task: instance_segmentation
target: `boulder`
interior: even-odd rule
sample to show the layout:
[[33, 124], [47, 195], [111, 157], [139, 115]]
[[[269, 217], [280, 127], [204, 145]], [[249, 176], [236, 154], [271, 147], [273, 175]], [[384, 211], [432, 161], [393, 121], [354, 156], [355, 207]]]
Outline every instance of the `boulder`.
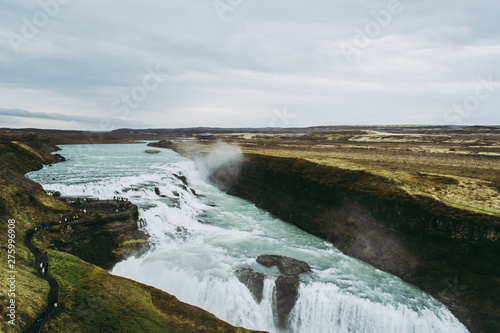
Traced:
[[256, 261], [260, 264], [264, 266], [269, 267], [277, 266], [279, 270], [282, 274], [289, 275], [298, 275], [304, 273], [311, 272], [310, 266], [305, 262], [301, 261], [291, 258], [283, 256], [275, 255], [260, 255]]
[[276, 316], [277, 314], [278, 324], [279, 328], [283, 329], [287, 329], [287, 320], [289, 315], [295, 304], [298, 297], [298, 290], [300, 282], [298, 275], [282, 275], [278, 277], [275, 283], [276, 295], [276, 300], [273, 305]]
[[188, 186], [187, 178], [184, 176], [179, 175], [177, 174], [173, 174], [177, 179], [181, 180], [182, 183], [186, 186]]
[[236, 275], [241, 282], [246, 285], [249, 290], [253, 295], [257, 301], [257, 302], [261, 303], [263, 296], [263, 291], [265, 275], [262, 273], [256, 272], [250, 268], [243, 268], [236, 271]]
[[275, 283], [276, 298], [273, 304], [273, 312], [277, 318], [279, 329], [287, 329], [287, 320], [289, 315], [295, 304], [298, 297], [298, 290], [300, 283], [299, 275], [303, 273], [311, 272], [310, 266], [305, 262], [284, 256], [274, 255], [261, 255], [255, 260], [260, 264], [266, 267], [271, 267], [276, 266], [281, 274], [277, 279]]

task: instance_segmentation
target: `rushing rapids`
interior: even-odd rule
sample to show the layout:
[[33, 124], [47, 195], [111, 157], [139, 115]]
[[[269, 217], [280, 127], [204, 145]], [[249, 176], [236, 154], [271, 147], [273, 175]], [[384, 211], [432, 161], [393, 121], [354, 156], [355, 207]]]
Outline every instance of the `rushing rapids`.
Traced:
[[[86, 145], [64, 146], [61, 152], [69, 161], [28, 174], [28, 177], [42, 184], [47, 191], [59, 191], [65, 196], [112, 198], [116, 196], [127, 197], [139, 206], [139, 212], [145, 229], [150, 235], [151, 249], [140, 257], [131, 257], [117, 264], [111, 272], [157, 287], [176, 296], [182, 301], [201, 307], [234, 325], [274, 332], [467, 332], [466, 328], [453, 316], [445, 306], [416, 288], [391, 275], [343, 254], [330, 244], [277, 219], [246, 201], [227, 195], [206, 181], [207, 170], [169, 150], [162, 150], [160, 154], [145, 154], [145, 144], [127, 145]], [[290, 311], [285, 325], [280, 325], [277, 314], [276, 281], [281, 274], [276, 266], [267, 267], [258, 263], [257, 258], [263, 255], [281, 255], [307, 263], [312, 271], [300, 274], [296, 301]], [[250, 269], [264, 277], [261, 287], [261, 297], [257, 298], [238, 276], [242, 269]]]

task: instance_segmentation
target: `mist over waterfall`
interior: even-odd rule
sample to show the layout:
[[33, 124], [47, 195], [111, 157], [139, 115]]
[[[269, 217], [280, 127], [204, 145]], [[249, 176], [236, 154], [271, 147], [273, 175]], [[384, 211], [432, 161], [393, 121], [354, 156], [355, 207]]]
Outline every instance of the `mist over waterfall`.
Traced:
[[[140, 218], [145, 221], [145, 229], [150, 236], [151, 249], [140, 257], [131, 257], [119, 263], [113, 268], [112, 273], [154, 286], [176, 296], [182, 301], [201, 307], [233, 325], [252, 329], [280, 332], [320, 333], [325, 332], [467, 332], [466, 328], [454, 317], [446, 307], [425, 293], [393, 276], [358, 260], [346, 256], [330, 244], [277, 219], [244, 200], [225, 194], [207, 181], [207, 176], [214, 168], [228, 164], [237, 166], [242, 159], [237, 147], [221, 146], [220, 151], [193, 162], [165, 149], [158, 155], [144, 154], [145, 144], [124, 145], [62, 146], [62, 155], [68, 158], [66, 162], [28, 174], [30, 178], [42, 184], [46, 190], [59, 191], [65, 196], [112, 198], [116, 196], [126, 197], [139, 206]], [[278, 328], [276, 309], [276, 281], [281, 274], [276, 267], [265, 267], [256, 261], [257, 257], [270, 254], [284, 256], [307, 262], [312, 272], [301, 274], [297, 300], [290, 312], [284, 328]], [[247, 268], [264, 276], [260, 301], [240, 279], [237, 272]], [[237, 174], [228, 173], [229, 178]]]
[[[234, 182], [238, 176], [241, 168], [241, 163], [243, 159], [243, 155], [240, 148], [236, 145], [233, 145], [222, 142], [218, 142], [209, 153], [195, 156], [194, 161], [198, 174], [207, 182], [212, 181], [216, 186], [223, 189]], [[211, 177], [212, 173], [216, 175], [216, 177]]]

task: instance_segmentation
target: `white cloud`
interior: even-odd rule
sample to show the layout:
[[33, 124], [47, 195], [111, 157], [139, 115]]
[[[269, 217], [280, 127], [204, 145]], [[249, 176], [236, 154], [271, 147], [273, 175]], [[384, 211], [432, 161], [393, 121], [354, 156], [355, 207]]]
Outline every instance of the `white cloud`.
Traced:
[[[22, 34], [23, 18], [31, 19], [40, 8], [37, 4], [0, 3], [0, 108], [23, 109], [32, 112], [52, 112], [74, 116], [118, 118], [111, 106], [113, 102], [142, 83], [148, 67], [162, 66], [167, 74], [163, 82], [123, 119], [141, 127], [221, 126], [228, 127], [268, 126], [273, 109], [287, 107], [289, 113], [296, 115], [293, 126], [372, 123], [442, 123], [442, 112], [454, 102], [462, 100], [477, 83], [478, 77], [492, 75], [499, 81], [498, 61], [500, 38], [494, 13], [500, 9], [500, 3], [493, 0], [465, 1], [400, 1], [405, 10], [393, 17], [389, 25], [353, 58], [353, 64], [347, 64], [339, 47], [341, 42], [353, 40], [356, 28], [362, 28], [374, 18], [369, 12], [387, 9], [388, 2], [363, 0], [355, 2], [316, 0], [300, 3], [282, 0], [246, 1], [225, 16], [221, 22], [210, 1], [189, 2], [156, 0], [145, 3], [130, 0], [70, 1], [16, 53], [8, 40], [9, 33]], [[473, 123], [500, 123], [499, 100], [497, 92], [466, 121]], [[59, 122], [53, 126], [93, 129], [91, 122], [70, 124]], [[22, 127], [30, 119], [9, 117], [9, 124]]]

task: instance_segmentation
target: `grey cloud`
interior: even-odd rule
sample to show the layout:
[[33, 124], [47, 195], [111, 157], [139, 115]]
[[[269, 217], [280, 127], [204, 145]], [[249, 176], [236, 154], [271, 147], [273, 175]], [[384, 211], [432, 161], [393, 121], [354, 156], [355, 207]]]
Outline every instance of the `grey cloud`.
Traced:
[[[389, 1], [360, 0], [349, 2], [337, 0], [313, 0], [306, 2], [292, 2], [284, 0], [244, 1], [220, 21], [210, 1], [189, 1], [154, 0], [143, 3], [132, 0], [114, 1], [72, 1], [32, 40], [17, 53], [12, 50], [7, 39], [0, 41], [0, 89], [26, 89], [47, 92], [79, 101], [92, 107], [91, 111], [113, 119], [110, 104], [142, 82], [146, 67], [161, 64], [169, 74], [158, 89], [149, 93], [147, 99], [134, 112], [134, 118], [145, 119], [145, 126], [176, 127], [174, 120], [183, 118], [176, 112], [189, 109], [191, 126], [204, 126], [210, 110], [234, 111], [239, 116], [219, 118], [220, 126], [242, 127], [267, 125], [266, 115], [260, 120], [255, 117], [255, 109], [263, 110], [285, 104], [302, 119], [314, 119], [314, 125], [331, 123], [333, 118], [348, 123], [378, 121], [403, 123], [408, 121], [435, 122], [440, 117], [428, 111], [446, 108], [450, 101], [460, 100], [469, 88], [458, 90], [432, 89], [433, 85], [456, 87], [490, 74], [497, 75], [498, 54], [494, 52], [470, 52], [471, 48], [486, 48], [500, 45], [499, 24], [494, 16], [500, 9], [500, 2], [494, 0], [420, 1], [400, 0], [404, 8], [370, 45], [360, 51], [352, 65], [347, 64], [339, 48], [341, 41], [352, 41], [356, 28], [361, 28], [373, 18], [369, 12], [385, 9]], [[16, 5], [0, 4], [0, 39], [10, 30], [19, 33], [22, 17], [30, 17], [38, 8], [36, 4]], [[44, 105], [44, 109], [70, 114], [85, 126], [98, 123], [101, 118], [97, 117], [84, 121], [87, 117], [70, 108], [59, 109]], [[470, 121], [483, 121], [489, 117], [491, 122], [500, 122], [496, 111], [498, 103], [492, 98], [479, 118], [470, 117]], [[18, 101], [9, 100], [5, 105], [35, 111], [35, 107]], [[324, 110], [338, 110], [338, 118]], [[142, 126], [130, 120], [127, 126]], [[148, 118], [140, 117], [147, 112]]]
[[27, 118], [44, 119], [57, 120], [69, 122], [76, 122], [86, 124], [96, 125], [105, 124], [109, 124], [115, 127], [140, 126], [144, 126], [144, 123], [135, 121], [129, 121], [116, 118], [102, 117], [92, 117], [81, 115], [69, 115], [58, 113], [35, 112], [31, 112], [26, 110], [14, 109], [0, 108], [0, 116]]

